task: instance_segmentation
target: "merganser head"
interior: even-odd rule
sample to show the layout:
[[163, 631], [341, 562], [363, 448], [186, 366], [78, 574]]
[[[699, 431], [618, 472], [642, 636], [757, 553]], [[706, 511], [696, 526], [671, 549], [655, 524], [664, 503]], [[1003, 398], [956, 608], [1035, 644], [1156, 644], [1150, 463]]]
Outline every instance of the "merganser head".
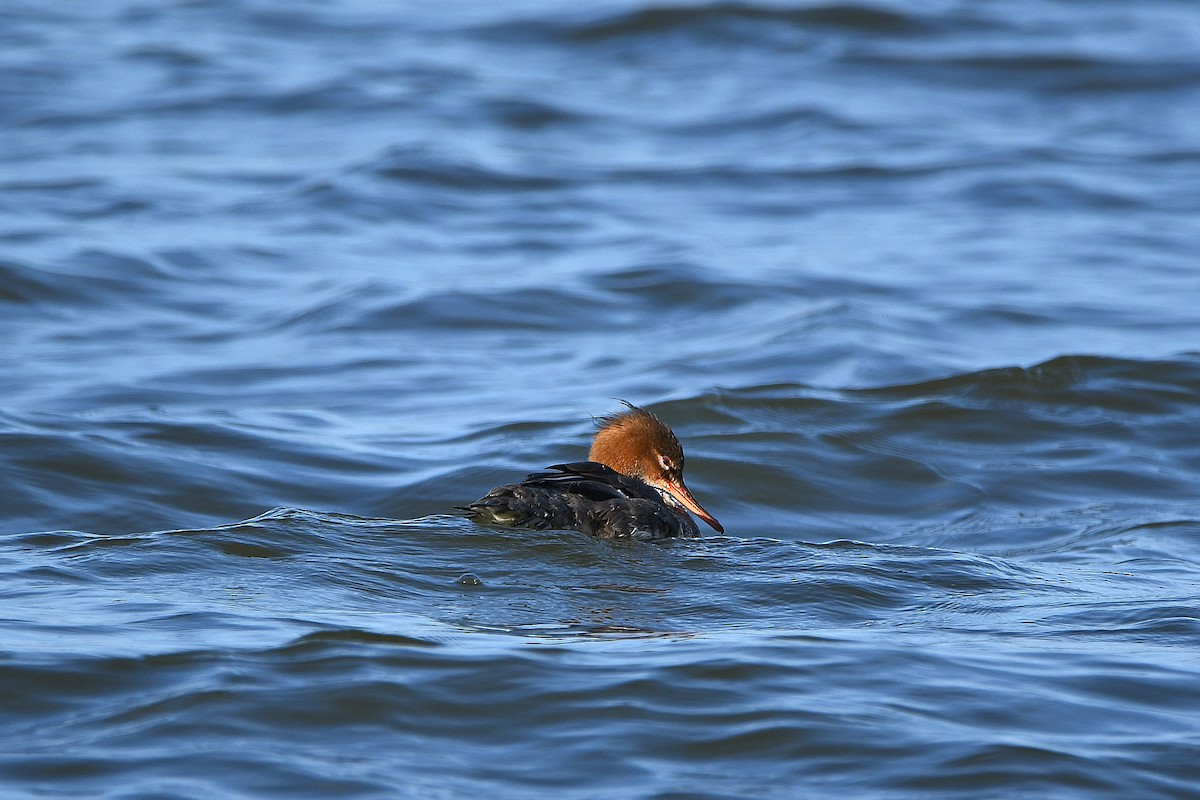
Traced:
[[690, 511], [718, 532], [723, 534], [723, 528], [718, 521], [705, 511], [690, 493], [683, 480], [684, 458], [683, 449], [671, 429], [649, 411], [621, 400], [629, 410], [598, 418], [599, 426], [589, 453], [589, 460], [603, 464], [621, 473], [638, 478], [658, 490], [666, 502]]

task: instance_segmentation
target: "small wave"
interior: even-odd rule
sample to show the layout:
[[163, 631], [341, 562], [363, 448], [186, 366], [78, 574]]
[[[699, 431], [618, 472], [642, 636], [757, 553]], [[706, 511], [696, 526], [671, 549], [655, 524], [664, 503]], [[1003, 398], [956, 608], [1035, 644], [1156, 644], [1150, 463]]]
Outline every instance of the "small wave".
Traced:
[[1080, 180], [1041, 178], [1018, 180], [1007, 178], [994, 178], [974, 183], [962, 189], [967, 201], [978, 206], [1001, 209], [1028, 208], [1061, 209], [1066, 207], [1102, 211], [1134, 210], [1147, 207], [1148, 201], [1129, 194], [1086, 184]]
[[172, 250], [152, 255], [136, 254], [108, 248], [89, 247], [80, 250], [52, 268], [14, 261], [0, 261], [0, 302], [46, 306], [63, 305], [79, 305], [118, 306], [135, 303], [152, 304], [167, 292], [176, 288], [180, 280], [202, 270], [206, 258], [195, 252]]
[[124, 58], [143, 61], [172, 68], [198, 68], [216, 66], [213, 58], [196, 49], [177, 44], [159, 43], [148, 43], [131, 47], [122, 54]]
[[750, 37], [759, 38], [771, 29], [836, 29], [864, 34], [910, 34], [928, 29], [932, 24], [926, 17], [866, 4], [836, 3], [800, 8], [790, 8], [754, 3], [720, 2], [700, 5], [654, 5], [616, 14], [584, 16], [580, 15], [552, 20], [541, 19], [523, 20], [519, 25], [491, 26], [485, 31], [493, 36], [512, 37], [514, 29], [519, 29], [523, 37], [534, 35], [570, 43], [604, 43], [644, 37], [660, 37], [680, 34], [703, 38], [738, 41]]
[[653, 265], [635, 266], [624, 269], [611, 269], [595, 276], [592, 282], [598, 290], [611, 294], [619, 298], [616, 302], [624, 306], [631, 302], [658, 311], [666, 311], [676, 306], [690, 314], [700, 309], [725, 309], [772, 297], [778, 297], [778, 293], [788, 291], [786, 287], [755, 284], [744, 280], [729, 280], [710, 275], [696, 265], [684, 263], [658, 263]]
[[78, 288], [64, 275], [54, 273], [28, 264], [7, 260], [0, 262], [0, 302], [23, 305], [41, 302], [51, 303], [78, 300], [79, 296]]
[[[864, 389], [832, 390], [796, 385], [773, 385], [721, 392], [715, 406], [730, 417], [714, 430], [723, 431], [725, 492], [754, 504], [762, 530], [784, 532], [789, 509], [804, 508], [804, 525], [791, 533], [810, 536], [813, 524], [821, 518], [876, 542], [903, 542], [1033, 558], [1095, 558], [1111, 551], [1111, 542], [1088, 535], [1097, 524], [1127, 524], [1131, 509], [1157, 508], [1156, 519], [1193, 517], [1196, 493], [1189, 479], [1196, 457], [1194, 439], [1179, 433], [1198, 424], [1195, 399], [1200, 392], [1200, 360], [1191, 354], [1173, 359], [1145, 360], [1068, 355], [1026, 368], [988, 369], [925, 382]], [[1162, 552], [1144, 553], [1163, 569], [1174, 568]]]
[[1166, 360], [1145, 360], [1080, 355], [1058, 357], [1033, 366], [990, 369], [917, 384], [855, 391], [907, 397], [945, 396], [951, 395], [1007, 402], [1016, 400], [1100, 407], [1123, 413], [1162, 414], [1189, 409], [1192, 401], [1200, 392], [1200, 357], [1187, 356]]
[[337, 330], [391, 331], [411, 329], [422, 331], [443, 329], [463, 333], [474, 331], [492, 337], [514, 331], [541, 331], [549, 335], [562, 330], [561, 308], [572, 308], [574, 325], [600, 324], [605, 316], [606, 304], [596, 298], [554, 289], [529, 287], [525, 288], [487, 288], [482, 290], [437, 292], [424, 295], [416, 299], [387, 304], [356, 314], [353, 320], [337, 325]]
[[1190, 60], [1138, 61], [1068, 53], [1014, 52], [983, 55], [935, 55], [926, 51], [907, 53], [858, 50], [844, 57], [849, 62], [896, 71], [908, 71], [926, 80], [955, 84], [985, 84], [991, 87], [1019, 88], [1057, 94], [1172, 90], [1193, 86], [1200, 77], [1200, 64]]
[[520, 173], [493, 168], [464, 158], [448, 159], [421, 149], [396, 147], [356, 169], [386, 180], [416, 183], [443, 188], [477, 191], [482, 190], [511, 192], [516, 191], [541, 191], [560, 188], [566, 185], [562, 178], [548, 174]]
[[498, 125], [526, 131], [543, 129], [548, 127], [579, 124], [591, 120], [590, 116], [544, 100], [531, 97], [514, 96], [494, 98], [484, 101], [475, 106], [475, 110], [485, 115]]

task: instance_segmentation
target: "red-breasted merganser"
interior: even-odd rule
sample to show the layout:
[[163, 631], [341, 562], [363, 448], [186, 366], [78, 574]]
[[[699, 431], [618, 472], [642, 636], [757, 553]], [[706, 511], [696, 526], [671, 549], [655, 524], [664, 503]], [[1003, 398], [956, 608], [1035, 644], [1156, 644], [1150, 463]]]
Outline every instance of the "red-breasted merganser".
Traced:
[[570, 529], [605, 538], [655, 539], [669, 537], [699, 537], [700, 531], [688, 510], [723, 534], [723, 527], [694, 499], [683, 480], [684, 452], [672, 430], [652, 413], [623, 401], [628, 410], [600, 418], [587, 461], [549, 466], [554, 472], [534, 473], [521, 483], [498, 487], [465, 508], [476, 522], [532, 529]]

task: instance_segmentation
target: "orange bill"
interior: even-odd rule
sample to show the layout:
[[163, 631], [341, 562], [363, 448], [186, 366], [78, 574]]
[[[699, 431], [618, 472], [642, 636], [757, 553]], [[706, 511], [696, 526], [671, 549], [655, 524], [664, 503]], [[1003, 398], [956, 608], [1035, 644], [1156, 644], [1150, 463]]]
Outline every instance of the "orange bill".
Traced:
[[675, 498], [690, 511], [709, 525], [719, 533], [723, 533], [724, 529], [718, 521], [704, 510], [702, 506], [696, 501], [681, 479], [679, 482], [667, 482], [666, 487], [671, 494]]

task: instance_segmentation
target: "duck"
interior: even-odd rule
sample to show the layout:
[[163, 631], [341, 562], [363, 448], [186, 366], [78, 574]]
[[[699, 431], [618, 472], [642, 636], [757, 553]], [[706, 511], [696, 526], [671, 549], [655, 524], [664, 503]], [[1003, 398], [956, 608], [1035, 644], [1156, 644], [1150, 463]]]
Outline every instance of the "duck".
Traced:
[[470, 519], [482, 524], [538, 530], [573, 530], [605, 539], [651, 540], [677, 537], [694, 538], [702, 535], [692, 513], [719, 533], [725, 532], [721, 524], [698, 503], [684, 482], [684, 451], [672, 429], [651, 411], [622, 400], [625, 410], [597, 418], [597, 428], [586, 461], [550, 465], [545, 471], [530, 474], [522, 482], [498, 487], [462, 509]]

